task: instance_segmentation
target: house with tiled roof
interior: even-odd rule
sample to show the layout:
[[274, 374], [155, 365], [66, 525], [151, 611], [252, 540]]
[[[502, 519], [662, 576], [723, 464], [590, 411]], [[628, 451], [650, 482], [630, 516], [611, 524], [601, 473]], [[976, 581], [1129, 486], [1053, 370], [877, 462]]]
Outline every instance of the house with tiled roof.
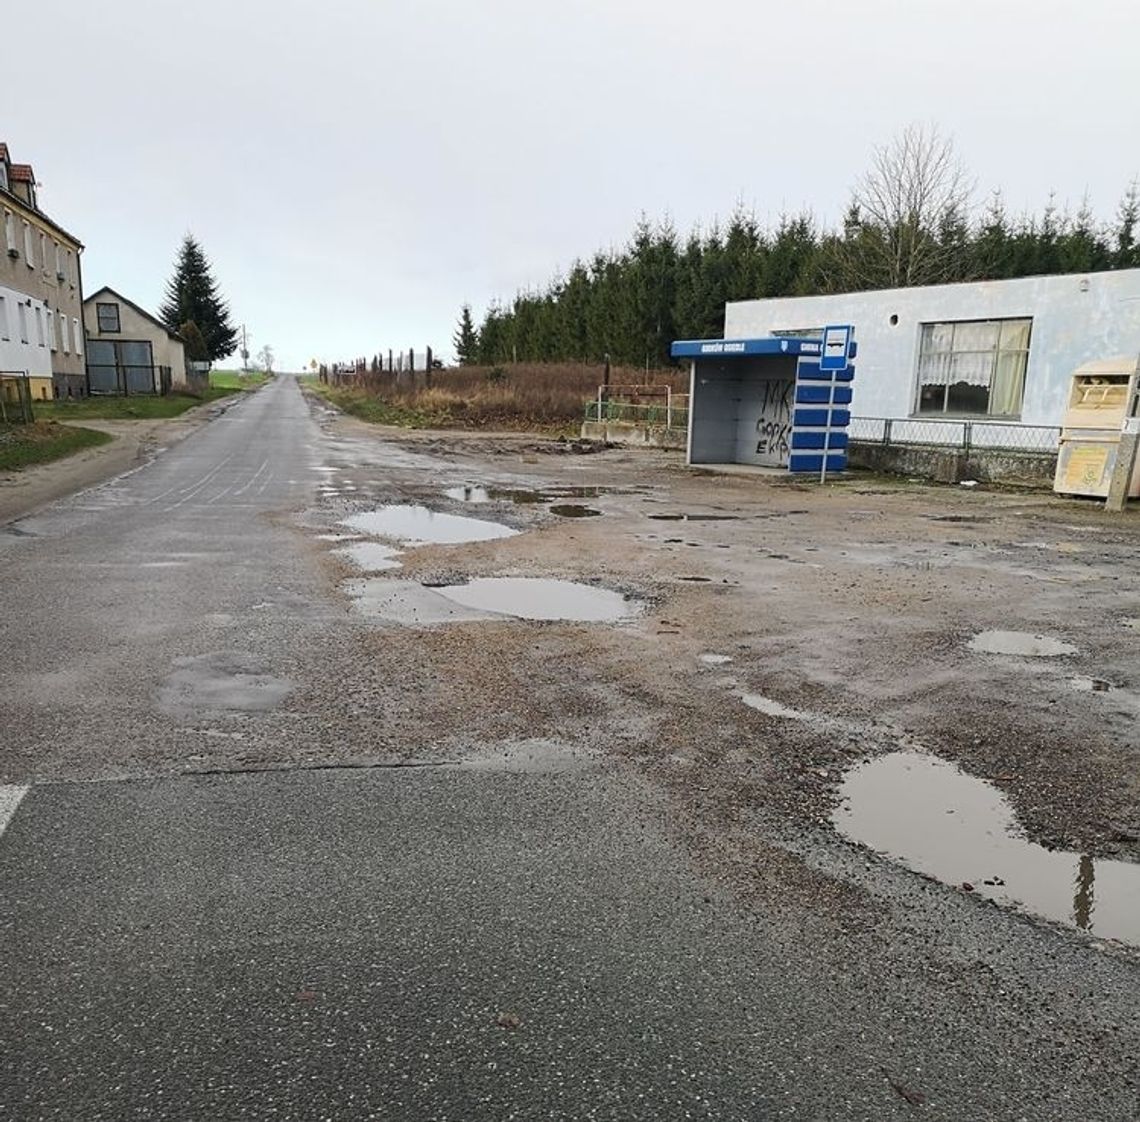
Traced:
[[0, 142], [0, 369], [0, 374], [26, 377], [33, 400], [84, 395], [87, 391], [80, 263], [81, 241], [45, 213], [38, 202], [38, 186], [32, 165], [13, 162], [7, 143]]

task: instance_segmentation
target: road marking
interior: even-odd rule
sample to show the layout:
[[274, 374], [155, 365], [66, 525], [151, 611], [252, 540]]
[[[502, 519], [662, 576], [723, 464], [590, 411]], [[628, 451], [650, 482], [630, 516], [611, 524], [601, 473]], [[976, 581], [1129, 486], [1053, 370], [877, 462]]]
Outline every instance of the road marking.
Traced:
[[29, 788], [25, 786], [0, 785], [0, 836], [4, 831], [12, 816]]

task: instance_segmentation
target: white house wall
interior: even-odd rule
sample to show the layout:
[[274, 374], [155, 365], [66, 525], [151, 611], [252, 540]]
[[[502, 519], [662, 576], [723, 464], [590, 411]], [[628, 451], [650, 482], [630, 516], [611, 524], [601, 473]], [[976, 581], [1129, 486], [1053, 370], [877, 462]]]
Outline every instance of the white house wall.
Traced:
[[[29, 377], [52, 378], [52, 353], [47, 334], [48, 303], [7, 287], [0, 286], [0, 296], [4, 301], [5, 322], [0, 323], [0, 373], [26, 373]], [[20, 338], [18, 304], [24, 304], [28, 325], [28, 343], [23, 343]], [[37, 338], [36, 315], [37, 307], [44, 325], [45, 345], [40, 345]]]
[[726, 307], [725, 338], [760, 338], [777, 332], [820, 327], [833, 323], [853, 323], [858, 343], [852, 412], [855, 417], [905, 418], [915, 414], [917, 364], [922, 323], [1029, 317], [1033, 319], [1021, 424], [1059, 426], [1068, 400], [1071, 374], [1085, 361], [1140, 353], [1140, 269], [1088, 274], [1038, 277], [834, 295], [766, 299], [729, 303]]

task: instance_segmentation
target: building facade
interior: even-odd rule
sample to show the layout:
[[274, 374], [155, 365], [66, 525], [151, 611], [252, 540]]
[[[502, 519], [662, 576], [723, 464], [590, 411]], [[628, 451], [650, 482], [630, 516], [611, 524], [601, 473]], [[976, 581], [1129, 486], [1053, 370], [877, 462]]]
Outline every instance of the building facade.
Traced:
[[32, 165], [13, 163], [7, 145], [0, 142], [0, 249], [0, 373], [26, 376], [34, 401], [54, 397], [83, 396], [86, 392], [86, 349], [83, 329], [80, 257], [83, 244], [41, 211]]
[[1024, 427], [1056, 428], [1062, 424], [1074, 372], [1087, 362], [1140, 353], [1140, 269], [1039, 277], [817, 296], [765, 299], [729, 303], [726, 307], [725, 339], [783, 335], [816, 337], [827, 324], [853, 324], [858, 342], [858, 370], [852, 406], [853, 417], [869, 422], [887, 419], [907, 423], [918, 433], [918, 422], [946, 422], [941, 428], [970, 421], [973, 431], [982, 427], [1000, 441], [1004, 429], [1011, 445]]
[[90, 392], [98, 394], [145, 394], [188, 390], [187, 367], [183, 340], [175, 333], [170, 331], [156, 318], [139, 306], [106, 285], [83, 302], [83, 316], [87, 337], [87, 373]]

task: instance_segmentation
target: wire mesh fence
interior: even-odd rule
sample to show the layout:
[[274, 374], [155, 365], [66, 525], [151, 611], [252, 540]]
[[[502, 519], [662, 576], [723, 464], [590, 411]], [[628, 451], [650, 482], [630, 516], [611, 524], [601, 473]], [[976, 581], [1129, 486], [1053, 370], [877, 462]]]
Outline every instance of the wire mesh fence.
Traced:
[[972, 450], [994, 450], [1028, 455], [1053, 456], [1057, 453], [1061, 429], [1057, 426], [1034, 426], [1011, 422], [958, 419], [884, 418], [863, 417], [850, 420], [849, 437], [852, 442], [889, 446], [914, 446], [960, 450], [968, 453]]
[[585, 408], [585, 420], [628, 424], [684, 430], [688, 427], [689, 395], [673, 392], [669, 387], [655, 386], [632, 386], [628, 387], [599, 387], [598, 397], [588, 402]]

